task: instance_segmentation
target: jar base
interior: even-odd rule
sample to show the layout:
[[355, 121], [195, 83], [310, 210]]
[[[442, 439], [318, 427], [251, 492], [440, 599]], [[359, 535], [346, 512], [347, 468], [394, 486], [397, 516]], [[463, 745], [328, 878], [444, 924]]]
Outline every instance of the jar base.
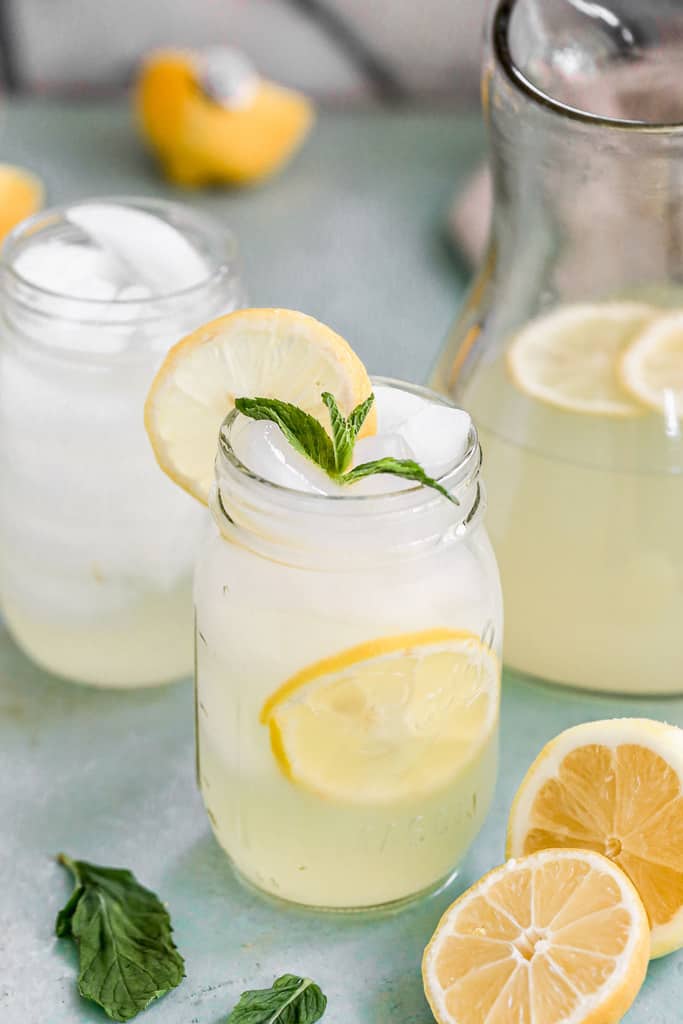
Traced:
[[295, 909], [317, 913], [341, 915], [355, 915], [390, 914], [399, 912], [426, 898], [434, 897], [445, 890], [458, 876], [460, 872], [459, 866], [434, 883], [417, 891], [395, 899], [374, 904], [355, 906], [331, 906], [311, 903], [283, 897], [263, 888], [254, 882], [238, 867], [227, 853], [231, 868], [237, 880], [245, 889], [270, 903], [275, 907], [281, 909]]

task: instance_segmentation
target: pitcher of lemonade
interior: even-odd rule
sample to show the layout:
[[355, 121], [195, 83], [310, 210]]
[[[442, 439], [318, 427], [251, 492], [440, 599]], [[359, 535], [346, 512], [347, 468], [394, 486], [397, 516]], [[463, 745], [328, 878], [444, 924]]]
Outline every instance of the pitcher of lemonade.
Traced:
[[494, 211], [488, 253], [435, 371], [434, 383], [471, 411], [479, 426], [489, 492], [488, 524], [502, 573], [506, 616], [504, 657], [510, 668], [546, 680], [590, 689], [637, 693], [683, 693], [683, 119], [680, 67], [683, 60], [683, 7], [678, 0], [600, 0], [501, 0], [491, 13], [483, 75], [483, 99], [492, 152]]

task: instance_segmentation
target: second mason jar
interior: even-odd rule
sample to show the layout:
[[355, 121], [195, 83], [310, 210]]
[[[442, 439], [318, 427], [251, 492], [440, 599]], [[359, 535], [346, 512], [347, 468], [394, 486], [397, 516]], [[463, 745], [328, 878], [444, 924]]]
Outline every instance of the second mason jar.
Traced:
[[192, 670], [191, 574], [199, 536], [205, 525], [204, 511], [159, 472], [144, 432], [142, 409], [151, 378], [170, 346], [198, 324], [243, 304], [234, 241], [228, 232], [178, 204], [142, 199], [99, 199], [56, 208], [28, 220], [6, 241], [1, 262], [0, 387], [0, 608], [8, 626], [20, 646], [42, 667], [80, 682], [109, 686], [147, 685], [182, 677]]
[[[480, 828], [490, 804], [496, 779], [501, 602], [497, 568], [482, 520], [484, 506], [477, 432], [472, 429], [466, 454], [440, 482], [459, 499], [459, 506], [423, 486], [384, 494], [331, 496], [295, 491], [260, 478], [240, 461], [235, 443], [247, 420], [233, 411], [222, 428], [212, 509], [215, 523], [201, 551], [195, 580], [198, 779], [214, 832], [240, 874], [262, 891], [297, 903], [338, 909], [363, 908], [405, 900], [449, 878]], [[431, 394], [405, 385], [390, 385], [426, 396]]]

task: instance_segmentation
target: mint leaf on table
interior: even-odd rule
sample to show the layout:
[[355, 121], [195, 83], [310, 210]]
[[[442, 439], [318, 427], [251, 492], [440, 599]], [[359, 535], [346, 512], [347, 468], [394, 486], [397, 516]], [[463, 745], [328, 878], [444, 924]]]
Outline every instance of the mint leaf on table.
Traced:
[[263, 398], [237, 398], [235, 404], [239, 412], [255, 420], [268, 420], [277, 424], [292, 447], [297, 451], [310, 459], [329, 473], [335, 471], [335, 454], [332, 440], [324, 428], [314, 417], [292, 404], [275, 399]]
[[99, 1004], [112, 1020], [127, 1021], [180, 983], [184, 976], [184, 962], [173, 942], [170, 919], [167, 911], [154, 893], [140, 885], [130, 871], [75, 861], [62, 854], [57, 860], [74, 874], [76, 886], [72, 895], [55, 920], [57, 937], [73, 938], [79, 947], [80, 968], [78, 986], [81, 995]]
[[313, 1024], [323, 1016], [328, 1000], [319, 987], [309, 979], [287, 974], [277, 979], [271, 988], [260, 990], [251, 990], [244, 992], [224, 1024]]

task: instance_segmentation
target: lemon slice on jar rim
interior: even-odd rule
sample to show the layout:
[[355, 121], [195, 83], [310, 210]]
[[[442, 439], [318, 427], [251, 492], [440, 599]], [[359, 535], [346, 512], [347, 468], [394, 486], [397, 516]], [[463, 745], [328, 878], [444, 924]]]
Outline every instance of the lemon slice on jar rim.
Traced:
[[[325, 391], [332, 393], [345, 417], [373, 391], [365, 366], [344, 338], [312, 317], [296, 311], [280, 309], [241, 309], [204, 325], [174, 346], [169, 352], [154, 379], [145, 404], [145, 426], [158, 463], [171, 479], [205, 504], [214, 478], [214, 463], [220, 427], [238, 397], [269, 397], [292, 403], [319, 420], [329, 430], [329, 414], [320, 396]], [[366, 436], [376, 432], [376, 411], [372, 408], [358, 436]]]

